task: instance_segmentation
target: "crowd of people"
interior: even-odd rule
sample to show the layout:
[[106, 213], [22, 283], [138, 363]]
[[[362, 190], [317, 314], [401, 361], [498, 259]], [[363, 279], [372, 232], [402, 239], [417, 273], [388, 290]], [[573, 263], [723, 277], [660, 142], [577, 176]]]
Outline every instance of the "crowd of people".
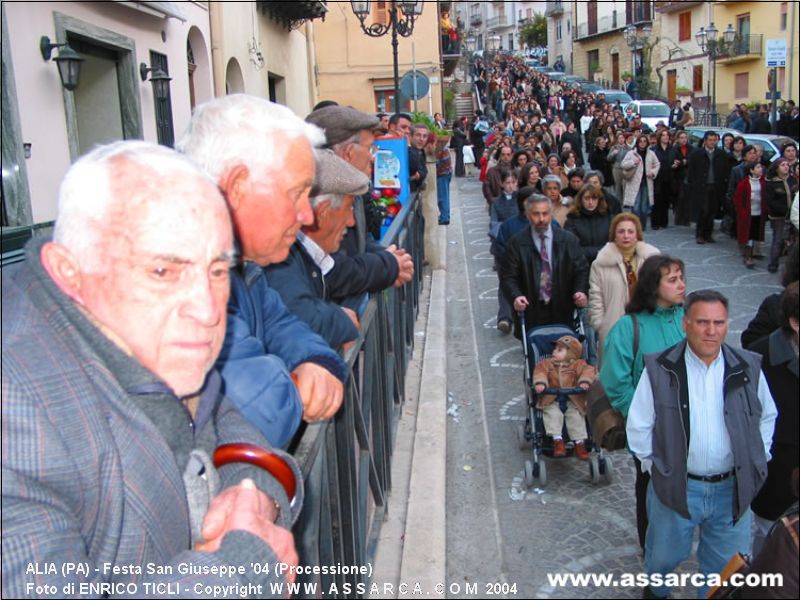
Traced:
[[[465, 175], [463, 154], [479, 157], [482, 191], [490, 216], [489, 236], [499, 280], [497, 328], [503, 333], [520, 332], [520, 319], [530, 328], [549, 324], [573, 325], [586, 341], [588, 362], [599, 367], [598, 378], [611, 405], [627, 421], [628, 445], [636, 466], [637, 528], [648, 574], [669, 574], [690, 554], [693, 531], [700, 528], [699, 564], [703, 573], [720, 573], [734, 553], [782, 556], [788, 594], [765, 597], [788, 597], [797, 592], [797, 546], [786, 551], [785, 534], [777, 524], [786, 511], [795, 515], [788, 532], [797, 531], [797, 503], [798, 282], [797, 215], [798, 205], [797, 110], [791, 102], [780, 126], [796, 140], [784, 143], [777, 158], [768, 163], [759, 144], [748, 145], [744, 137], [707, 130], [697, 146], [690, 145], [682, 110], [677, 104], [668, 123], [659, 122], [652, 131], [631, 108], [605, 101], [604, 94], [581, 93], [526, 67], [522, 61], [501, 54], [489, 65], [477, 59], [472, 73], [485, 109], [454, 123], [457, 178]], [[744, 268], [752, 269], [762, 254], [767, 222], [772, 232], [767, 270], [775, 274], [784, 255], [784, 293], [769, 297], [742, 338], [743, 350], [726, 344], [730, 300], [713, 289], [686, 294], [686, 278], [692, 268], [644, 240], [646, 231], [682, 226], [698, 245], [715, 244], [715, 229], [738, 240]], [[576, 371], [564, 357], [569, 344], [561, 341], [536, 380], [536, 391], [577, 383]], [[536, 400], [545, 417], [545, 433], [553, 439], [553, 457], [564, 456], [561, 419], [555, 419], [546, 395]], [[565, 436], [575, 436], [575, 457], [586, 460], [585, 435], [574, 414], [586, 405], [573, 399], [567, 405]], [[645, 597], [666, 597], [670, 588], [656, 585], [645, 590]], [[544, 379], [545, 369], [557, 368], [561, 379]], [[758, 533], [754, 545], [750, 537], [753, 520]]]
[[[2, 596], [93, 595], [209, 595], [282, 597], [268, 584], [295, 580], [298, 557], [291, 529], [304, 505], [303, 474], [288, 448], [306, 424], [330, 419], [341, 407], [349, 371], [341, 355], [361, 334], [359, 320], [369, 294], [408, 284], [414, 274], [414, 260], [403, 248], [381, 246], [367, 230], [374, 134], [384, 132], [378, 117], [329, 101], [320, 104], [303, 120], [287, 108], [253, 96], [235, 94], [198, 106], [177, 151], [141, 141], [118, 142], [92, 150], [72, 165], [61, 184], [54, 237], [30, 240], [23, 263], [3, 268], [2, 378], [3, 502]], [[388, 128], [407, 128], [407, 117], [395, 116]]]

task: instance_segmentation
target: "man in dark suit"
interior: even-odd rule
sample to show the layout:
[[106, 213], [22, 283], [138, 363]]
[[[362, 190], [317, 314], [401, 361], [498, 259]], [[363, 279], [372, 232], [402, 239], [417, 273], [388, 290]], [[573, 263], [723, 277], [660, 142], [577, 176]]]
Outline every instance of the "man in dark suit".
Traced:
[[417, 124], [412, 126], [412, 130], [409, 151], [409, 174], [411, 191], [415, 192], [425, 188], [426, 181], [428, 170], [426, 163], [425, 148], [428, 142], [428, 130], [425, 125]]
[[[213, 368], [224, 339], [234, 243], [229, 212], [217, 186], [192, 163], [168, 148], [131, 140], [97, 148], [72, 165], [62, 184], [53, 242], [39, 237], [29, 242], [25, 263], [3, 268], [2, 375], [2, 573], [2, 597], [41, 596], [31, 585], [52, 587], [56, 595], [96, 595], [81, 590], [82, 584], [117, 586], [110, 595], [149, 594], [143, 583], [167, 585], [182, 592], [219, 584], [264, 585], [283, 579], [272, 570], [255, 573], [250, 562], [298, 564], [290, 529], [302, 505], [302, 476], [293, 458], [279, 451], [269, 452], [267, 442], [221, 393], [220, 378]], [[290, 485], [248, 459], [244, 451], [285, 464], [297, 485]], [[219, 445], [235, 443], [234, 464], [215, 453]], [[200, 568], [188, 574], [180, 569], [187, 564]], [[146, 564], [159, 566], [159, 573], [147, 573]], [[234, 566], [242, 572], [213, 573]]]
[[724, 200], [730, 173], [730, 164], [728, 156], [721, 148], [717, 147], [719, 136], [716, 132], [708, 130], [704, 134], [702, 146], [689, 156], [687, 167], [688, 194], [690, 199], [690, 204], [695, 210], [699, 210], [696, 231], [696, 242], [700, 244], [711, 243], [715, 241], [712, 235], [715, 217]]
[[549, 198], [534, 193], [525, 201], [525, 211], [530, 224], [511, 239], [500, 267], [500, 283], [502, 291], [518, 312], [524, 311], [528, 327], [551, 324], [573, 324], [573, 309], [586, 307], [588, 302], [589, 267], [579, 241], [573, 234], [552, 226], [552, 207]]

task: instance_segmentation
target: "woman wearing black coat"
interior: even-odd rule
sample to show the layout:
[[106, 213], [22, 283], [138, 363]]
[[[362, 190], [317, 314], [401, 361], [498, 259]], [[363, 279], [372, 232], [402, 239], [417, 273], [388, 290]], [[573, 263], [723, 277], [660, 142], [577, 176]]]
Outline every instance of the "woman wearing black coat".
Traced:
[[577, 163], [580, 167], [584, 163], [583, 159], [582, 142], [580, 133], [576, 128], [575, 122], [571, 121], [566, 124], [566, 131], [561, 136], [559, 140], [559, 151], [560, 153], [565, 142], [569, 142], [573, 151], [576, 153]]
[[595, 141], [595, 146], [589, 157], [589, 163], [592, 169], [601, 172], [603, 176], [604, 185], [610, 187], [614, 187], [614, 181], [612, 165], [608, 158], [609, 153], [608, 142], [606, 136], [598, 136]]
[[463, 117], [453, 122], [453, 133], [451, 145], [455, 152], [456, 159], [455, 176], [458, 177], [465, 177], [465, 168], [464, 163], [463, 148], [467, 143], [467, 137], [465, 129], [467, 118]]
[[[601, 187], [586, 183], [578, 192], [565, 221], [564, 229], [577, 237], [590, 268], [602, 247], [607, 243], [612, 217], [609, 210]], [[596, 332], [591, 326], [587, 308], [581, 308], [578, 313], [583, 325], [588, 347], [587, 361], [592, 365], [597, 365], [597, 339]]]
[[608, 241], [611, 216], [601, 188], [591, 184], [585, 184], [578, 192], [572, 207], [567, 215], [564, 229], [574, 234], [578, 238], [590, 267], [599, 251]]
[[654, 151], [660, 163], [658, 174], [654, 182], [654, 203], [651, 218], [651, 223], [654, 230], [665, 228], [669, 225], [669, 209], [671, 202], [673, 186], [672, 180], [671, 145], [669, 130], [663, 129], [657, 135], [657, 142], [654, 147]]

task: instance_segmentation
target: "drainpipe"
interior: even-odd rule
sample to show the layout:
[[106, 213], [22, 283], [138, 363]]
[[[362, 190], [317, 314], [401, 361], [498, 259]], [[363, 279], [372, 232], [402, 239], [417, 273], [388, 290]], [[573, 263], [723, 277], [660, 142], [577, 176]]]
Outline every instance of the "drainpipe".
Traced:
[[224, 58], [222, 44], [224, 37], [222, 23], [222, 3], [218, 2], [209, 2], [209, 17], [211, 40], [211, 48], [212, 68], [214, 87], [214, 93], [215, 97], [221, 97], [226, 94]]
[[308, 75], [309, 97], [311, 101], [308, 107], [308, 112], [319, 100], [319, 93], [317, 75], [317, 65], [314, 40], [315, 33], [312, 21], [307, 21], [305, 27], [307, 54]]

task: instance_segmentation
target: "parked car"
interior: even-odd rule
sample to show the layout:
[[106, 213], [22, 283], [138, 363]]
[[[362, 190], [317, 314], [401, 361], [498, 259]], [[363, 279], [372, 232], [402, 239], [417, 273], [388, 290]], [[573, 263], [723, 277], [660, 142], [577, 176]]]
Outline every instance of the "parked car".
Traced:
[[557, 71], [549, 71], [544, 73], [550, 80], [557, 81], [565, 81], [566, 76], [563, 72]]
[[699, 146], [701, 143], [706, 131], [714, 131], [721, 137], [726, 133], [730, 133], [736, 136], [742, 135], [742, 133], [735, 129], [723, 127], [714, 127], [690, 126], [685, 128], [689, 138], [689, 146]]
[[764, 155], [767, 161], [773, 162], [780, 157], [780, 147], [787, 142], [791, 142], [795, 143], [791, 138], [784, 136], [768, 134], [757, 134], [743, 133], [736, 129], [720, 127], [712, 127], [692, 126], [685, 129], [689, 135], [689, 141], [690, 145], [699, 146], [706, 131], [711, 130], [719, 134], [720, 138], [719, 144], [721, 145], [721, 137], [726, 133], [730, 133], [736, 136], [740, 136], [744, 138], [747, 144], [758, 144], [763, 147]]
[[663, 102], [651, 100], [636, 100], [629, 103], [625, 108], [632, 107], [634, 114], [639, 114], [643, 123], [652, 130], [655, 131], [657, 124], [662, 121], [666, 126], [669, 121], [670, 107]]
[[747, 144], [760, 144], [763, 148], [764, 152], [764, 156], [769, 162], [773, 162], [780, 158], [780, 149], [782, 145], [788, 142], [797, 143], [787, 136], [768, 134], [753, 134], [747, 133], [745, 134], [739, 134], [746, 140]]
[[591, 81], [583, 80], [578, 82], [573, 83], [572, 85], [584, 93], [596, 93], [599, 91], [604, 89], [602, 85]]
[[595, 96], [601, 94], [605, 95], [606, 102], [613, 104], [619, 100], [620, 105], [623, 107], [633, 101], [632, 97], [624, 91], [612, 89], [604, 89], [603, 88], [594, 91]]
[[584, 78], [578, 75], [565, 75], [563, 79], [567, 83], [571, 84], [574, 82], [580, 81], [584, 81]]

